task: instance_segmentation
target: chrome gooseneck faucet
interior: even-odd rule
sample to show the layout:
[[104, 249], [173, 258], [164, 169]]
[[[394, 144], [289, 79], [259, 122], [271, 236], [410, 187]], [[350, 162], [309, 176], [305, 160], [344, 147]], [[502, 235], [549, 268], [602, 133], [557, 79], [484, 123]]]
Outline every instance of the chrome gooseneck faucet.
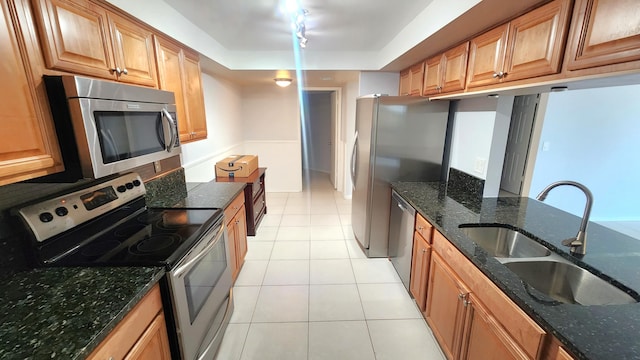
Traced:
[[569, 246], [571, 254], [579, 254], [583, 255], [586, 254], [586, 238], [587, 234], [586, 231], [593, 201], [593, 196], [590, 190], [585, 185], [572, 181], [559, 181], [551, 184], [544, 188], [536, 198], [538, 201], [544, 201], [551, 190], [556, 187], [564, 185], [574, 186], [583, 191], [586, 197], [586, 201], [585, 208], [580, 227], [576, 237], [566, 239], [561, 242], [565, 246]]

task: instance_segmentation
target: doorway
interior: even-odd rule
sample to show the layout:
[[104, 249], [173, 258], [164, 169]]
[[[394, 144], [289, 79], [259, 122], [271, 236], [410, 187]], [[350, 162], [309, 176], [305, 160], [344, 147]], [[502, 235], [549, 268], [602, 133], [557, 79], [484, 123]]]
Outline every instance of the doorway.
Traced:
[[520, 196], [522, 193], [532, 133], [534, 126], [534, 122], [537, 112], [540, 98], [539, 94], [516, 96], [514, 102], [507, 142], [500, 186], [500, 196]]
[[338, 180], [342, 177], [340, 169], [341, 157], [337, 154], [342, 153], [338, 146], [340, 133], [341, 111], [341, 88], [310, 88], [303, 91], [304, 109], [304, 115], [301, 138], [302, 166], [303, 172], [313, 171], [327, 175], [334, 189], [342, 190]]

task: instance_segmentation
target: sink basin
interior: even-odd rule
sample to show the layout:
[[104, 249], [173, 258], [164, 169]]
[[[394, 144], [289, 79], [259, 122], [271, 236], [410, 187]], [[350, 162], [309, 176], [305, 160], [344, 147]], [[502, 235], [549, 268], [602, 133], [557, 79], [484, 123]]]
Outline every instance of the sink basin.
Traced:
[[541, 261], [523, 261], [504, 263], [508, 268], [519, 276], [525, 283], [553, 299], [563, 303], [587, 305], [609, 305], [634, 303], [639, 302], [626, 293], [602, 279], [573, 264], [555, 261]]
[[465, 227], [463, 224], [460, 228], [468, 237], [492, 256], [496, 257], [507, 258], [540, 257], [548, 256], [552, 253], [545, 247], [534, 240], [517, 231], [498, 226], [484, 227], [472, 226], [474, 227]]

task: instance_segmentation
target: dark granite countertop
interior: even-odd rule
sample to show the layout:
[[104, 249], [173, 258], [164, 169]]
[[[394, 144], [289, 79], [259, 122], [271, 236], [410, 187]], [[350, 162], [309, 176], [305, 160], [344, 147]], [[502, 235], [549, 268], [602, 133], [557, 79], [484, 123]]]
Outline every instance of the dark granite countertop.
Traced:
[[581, 219], [575, 216], [530, 198], [487, 198], [479, 200], [469, 196], [447, 194], [440, 183], [395, 182], [391, 186], [403, 197], [438, 230], [544, 329], [558, 338], [578, 359], [640, 359], [640, 304], [587, 306], [570, 304], [544, 304], [527, 293], [519, 277], [471, 241], [459, 228], [459, 224], [503, 224], [523, 231], [566, 259], [588, 269], [596, 275], [613, 278], [628, 288], [629, 292], [635, 296], [640, 292], [640, 241], [591, 222], [587, 230], [588, 235], [587, 254], [580, 258], [569, 255], [568, 248], [561, 245], [562, 240], [576, 235]]
[[0, 359], [84, 359], [164, 275], [164, 268], [137, 267], [133, 268], [47, 268], [19, 271], [6, 271], [0, 275], [3, 288], [0, 297]]
[[242, 192], [246, 185], [245, 183], [230, 183], [210, 181], [205, 183], [187, 183], [187, 197], [176, 203], [171, 207], [184, 208], [219, 208], [223, 209], [227, 207], [237, 195]]

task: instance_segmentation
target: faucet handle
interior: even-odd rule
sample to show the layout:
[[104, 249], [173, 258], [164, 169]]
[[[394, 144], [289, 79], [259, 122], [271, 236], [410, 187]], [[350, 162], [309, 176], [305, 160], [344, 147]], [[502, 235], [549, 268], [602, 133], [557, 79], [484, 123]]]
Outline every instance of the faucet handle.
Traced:
[[568, 238], [561, 241], [562, 245], [567, 246], [578, 246], [582, 245], [578, 240], [576, 237], [570, 237], [572, 238]]

